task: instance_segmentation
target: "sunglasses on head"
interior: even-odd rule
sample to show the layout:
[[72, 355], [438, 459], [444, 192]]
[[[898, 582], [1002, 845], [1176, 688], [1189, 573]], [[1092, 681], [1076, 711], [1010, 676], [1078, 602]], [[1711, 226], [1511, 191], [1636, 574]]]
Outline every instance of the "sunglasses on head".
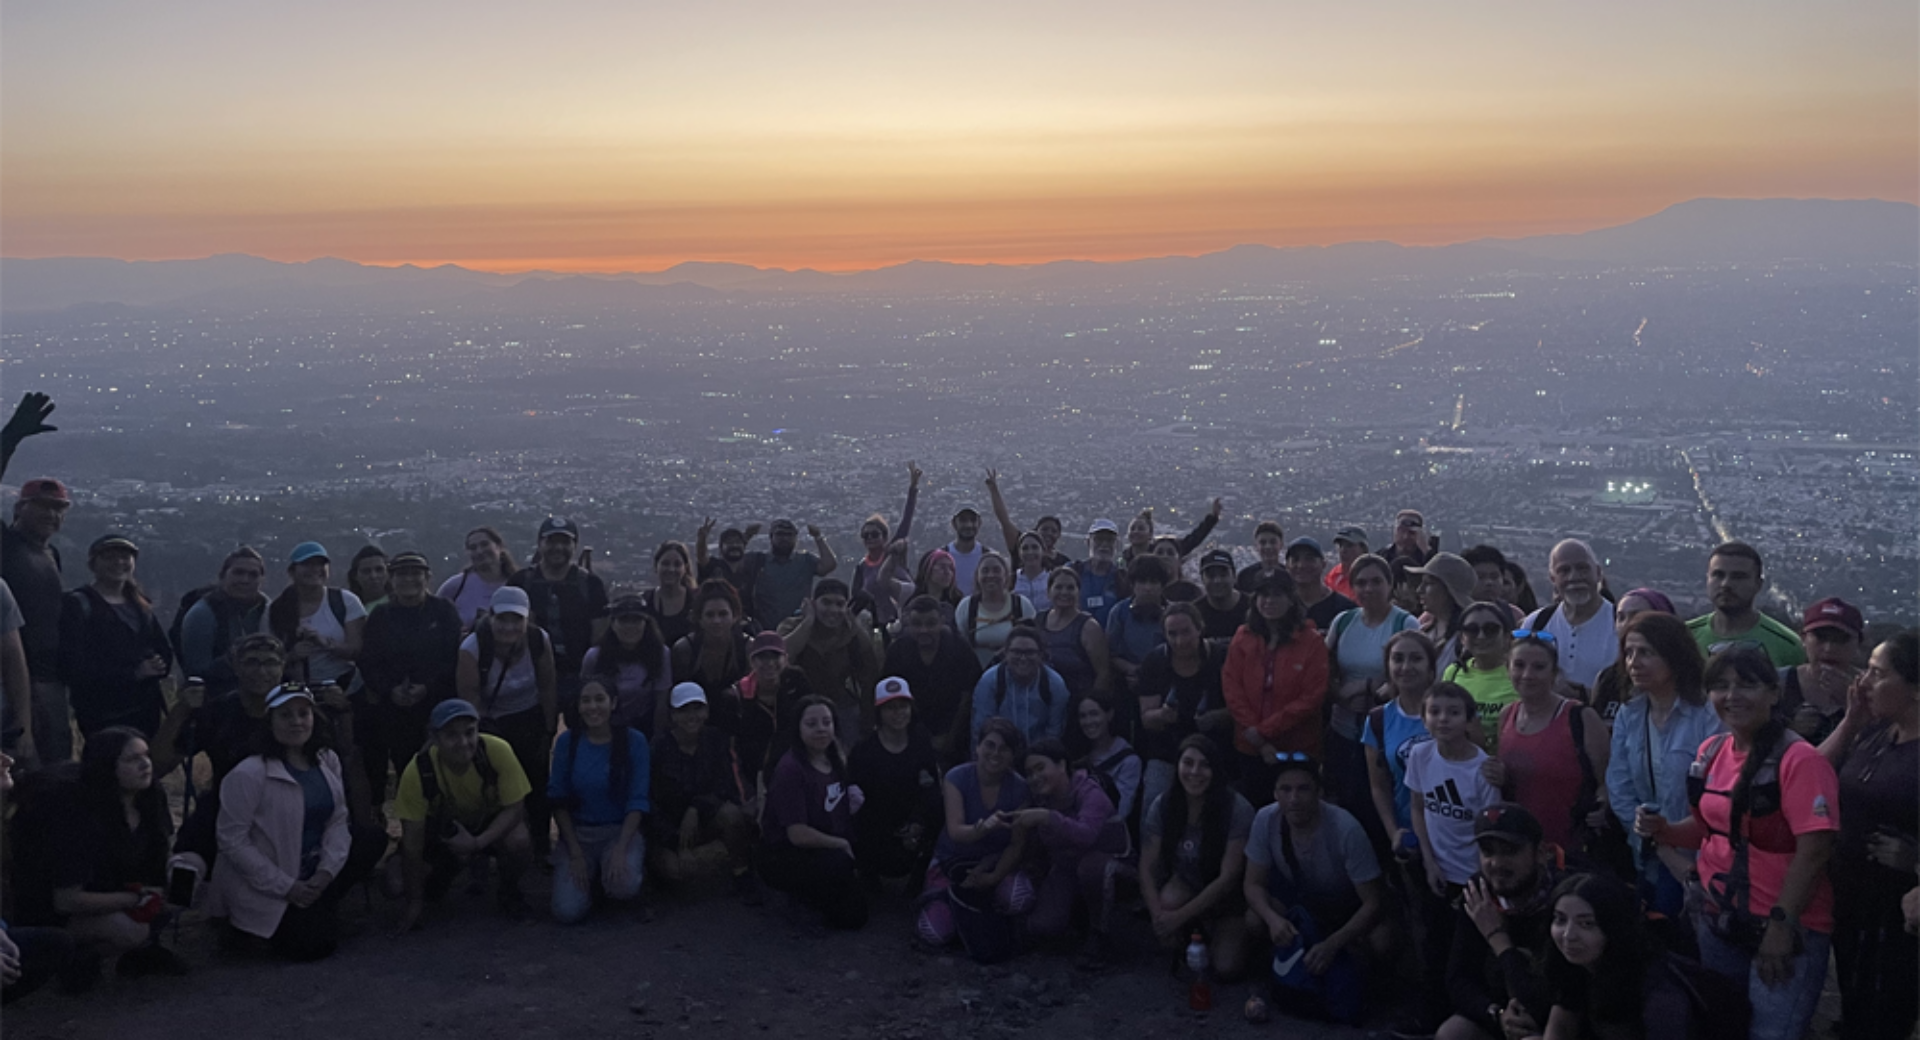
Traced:
[[1511, 631], [1511, 636], [1516, 639], [1529, 639], [1536, 640], [1551, 647], [1557, 647], [1557, 638], [1548, 631], [1523, 628], [1518, 628]]

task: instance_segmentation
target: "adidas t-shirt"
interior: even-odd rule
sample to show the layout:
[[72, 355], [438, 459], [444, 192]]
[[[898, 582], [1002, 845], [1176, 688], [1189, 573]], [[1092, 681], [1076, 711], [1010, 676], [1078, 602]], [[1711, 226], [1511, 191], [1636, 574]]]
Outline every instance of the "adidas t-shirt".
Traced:
[[1435, 858], [1446, 881], [1463, 885], [1479, 871], [1477, 852], [1473, 837], [1474, 821], [1478, 811], [1501, 801], [1500, 792], [1482, 777], [1481, 766], [1488, 756], [1476, 747], [1471, 758], [1458, 762], [1446, 760], [1432, 740], [1416, 744], [1408, 756], [1405, 778], [1409, 789], [1422, 799], [1430, 847], [1422, 852]]

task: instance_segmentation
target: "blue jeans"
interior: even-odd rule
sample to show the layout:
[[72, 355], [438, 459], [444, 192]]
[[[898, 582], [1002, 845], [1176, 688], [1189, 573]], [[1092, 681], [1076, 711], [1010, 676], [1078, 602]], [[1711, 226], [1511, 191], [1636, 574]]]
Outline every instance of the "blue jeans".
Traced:
[[554, 875], [551, 910], [556, 921], [563, 924], [577, 923], [585, 919], [591, 910], [594, 882], [598, 880], [608, 898], [627, 902], [637, 896], [641, 887], [645, 857], [645, 843], [641, 834], [636, 832], [625, 849], [623, 877], [618, 885], [607, 883], [608, 868], [612, 863], [622, 824], [604, 825], [575, 825], [574, 832], [587, 866], [587, 885], [583, 888], [576, 885], [570, 865], [569, 847], [563, 842], [557, 842], [553, 848]]
[[1753, 1013], [1750, 1040], [1800, 1040], [1806, 1033], [1825, 985], [1832, 939], [1829, 934], [1800, 929], [1802, 950], [1791, 960], [1792, 977], [1777, 989], [1762, 982], [1751, 954], [1714, 936], [1703, 921], [1695, 924], [1702, 965], [1737, 982], [1745, 980]]

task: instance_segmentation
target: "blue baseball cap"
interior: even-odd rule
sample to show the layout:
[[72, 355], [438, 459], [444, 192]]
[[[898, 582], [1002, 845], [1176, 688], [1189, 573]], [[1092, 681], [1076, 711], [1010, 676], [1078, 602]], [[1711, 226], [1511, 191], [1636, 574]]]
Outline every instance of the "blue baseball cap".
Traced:
[[470, 702], [456, 698], [443, 701], [435, 706], [430, 716], [429, 727], [430, 731], [436, 732], [457, 719], [469, 718], [478, 720], [480, 716], [477, 710]]
[[308, 541], [297, 544], [290, 555], [290, 563], [297, 564], [316, 559], [330, 562], [330, 555], [322, 544], [315, 541]]
[[1300, 551], [1309, 551], [1315, 556], [1324, 558], [1326, 554], [1316, 539], [1306, 536], [1296, 538], [1287, 545], [1285, 552], [1285, 557], [1290, 558]]

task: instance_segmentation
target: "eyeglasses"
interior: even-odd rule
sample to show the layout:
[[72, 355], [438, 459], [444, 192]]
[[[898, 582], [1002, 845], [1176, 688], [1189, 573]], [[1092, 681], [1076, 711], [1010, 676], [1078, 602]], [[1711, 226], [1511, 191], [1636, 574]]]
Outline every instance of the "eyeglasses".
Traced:
[[1539, 641], [1550, 647], [1557, 647], [1557, 638], [1548, 631], [1523, 628], [1517, 628], [1510, 633], [1513, 639], [1530, 639]]
[[1503, 625], [1489, 623], [1487, 624], [1467, 625], [1461, 626], [1461, 632], [1471, 638], [1480, 638], [1493, 636], [1499, 634], [1503, 631]]
[[869, 529], [861, 532], [861, 538], [864, 540], [878, 540], [884, 537], [884, 533], [876, 529]]

